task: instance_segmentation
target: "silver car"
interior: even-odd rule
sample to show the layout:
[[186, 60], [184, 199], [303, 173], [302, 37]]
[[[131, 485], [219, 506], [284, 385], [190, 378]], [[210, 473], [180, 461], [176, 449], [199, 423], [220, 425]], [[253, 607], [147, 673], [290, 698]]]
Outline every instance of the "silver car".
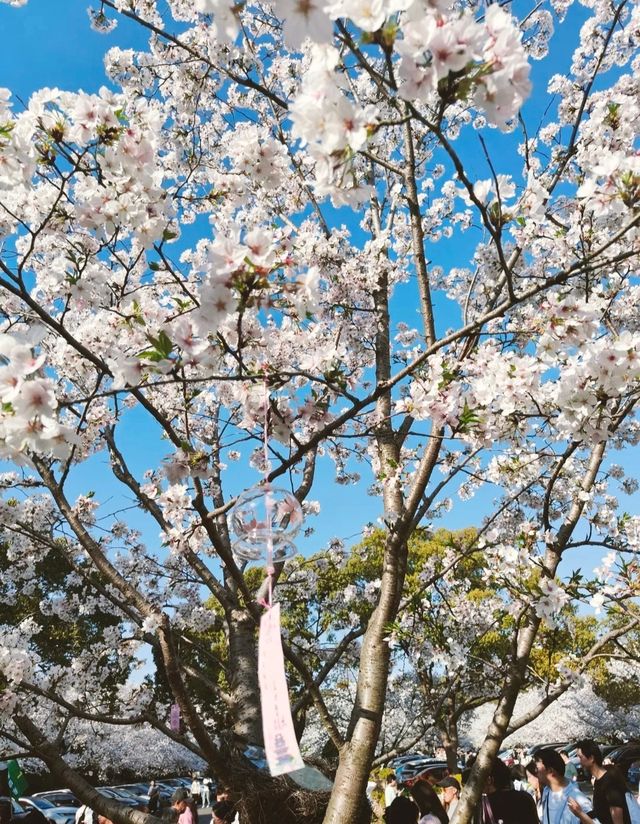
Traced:
[[39, 811], [46, 817], [49, 824], [74, 824], [77, 808], [69, 806], [56, 806], [55, 804], [43, 797], [32, 796], [20, 798], [20, 803], [27, 808], [33, 808]]

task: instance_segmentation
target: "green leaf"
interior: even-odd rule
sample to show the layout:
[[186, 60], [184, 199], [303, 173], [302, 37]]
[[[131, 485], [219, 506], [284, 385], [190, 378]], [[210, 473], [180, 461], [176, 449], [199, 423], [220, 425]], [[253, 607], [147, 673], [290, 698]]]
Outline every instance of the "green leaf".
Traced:
[[140, 305], [135, 299], [133, 302], [133, 320], [139, 325], [145, 326], [146, 324]]
[[459, 430], [462, 432], [468, 432], [475, 426], [480, 423], [480, 418], [476, 412], [468, 406], [466, 399], [465, 401], [464, 407], [459, 419]]
[[154, 348], [156, 352], [160, 357], [157, 359], [164, 359], [169, 358], [173, 348], [173, 343], [162, 329], [156, 337], [148, 335], [147, 338]]
[[146, 350], [138, 354], [136, 357], [140, 359], [148, 360], [152, 362], [159, 362], [165, 358], [158, 352], [154, 349]]

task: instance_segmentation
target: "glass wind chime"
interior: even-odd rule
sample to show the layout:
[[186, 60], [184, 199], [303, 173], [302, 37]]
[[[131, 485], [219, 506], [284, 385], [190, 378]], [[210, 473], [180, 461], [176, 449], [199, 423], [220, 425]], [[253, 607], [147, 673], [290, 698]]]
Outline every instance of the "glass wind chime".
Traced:
[[266, 608], [260, 622], [258, 650], [258, 663], [264, 743], [267, 763], [272, 776], [306, 770], [300, 753], [293, 725], [284, 665], [280, 625], [280, 604], [273, 604], [273, 582], [276, 563], [284, 562], [296, 554], [297, 549], [292, 539], [297, 535], [303, 520], [303, 513], [299, 502], [291, 492], [274, 486], [269, 482], [268, 422], [269, 404], [268, 388], [265, 381], [264, 418], [264, 478], [262, 484], [251, 488], [239, 496], [232, 510], [231, 522], [236, 538], [232, 548], [238, 560], [265, 562], [268, 584], [268, 594], [262, 605]]

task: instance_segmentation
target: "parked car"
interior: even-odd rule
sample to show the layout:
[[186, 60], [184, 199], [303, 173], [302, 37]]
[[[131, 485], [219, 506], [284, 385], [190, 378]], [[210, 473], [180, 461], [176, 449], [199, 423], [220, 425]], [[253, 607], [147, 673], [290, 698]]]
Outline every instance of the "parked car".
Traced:
[[15, 799], [11, 797], [12, 810], [14, 816], [22, 814], [26, 812], [25, 808]]
[[132, 783], [121, 785], [115, 785], [114, 789], [123, 790], [133, 795], [139, 796], [142, 795], [148, 795], [148, 790], [149, 784], [142, 782], [138, 782], [136, 783]]
[[171, 784], [165, 780], [161, 780], [159, 781], [155, 781], [161, 793], [167, 793], [169, 797], [172, 795], [175, 790], [182, 786], [178, 784]]
[[535, 753], [541, 749], [550, 749], [560, 750], [567, 749], [572, 746], [572, 742], [554, 742], [550, 743], [540, 743], [532, 746], [525, 752], [525, 757], [529, 760], [535, 759]]
[[20, 798], [20, 802], [24, 806], [39, 810], [45, 817], [50, 824], [74, 824], [77, 807], [71, 806], [57, 806], [51, 801], [46, 798], [34, 796]]
[[413, 775], [418, 770], [423, 768], [429, 764], [434, 762], [434, 759], [424, 756], [414, 756], [405, 760], [395, 767], [396, 779], [401, 782], [409, 775]]
[[188, 787], [177, 779], [163, 779], [156, 781], [157, 786], [166, 792], [173, 793], [176, 789], [180, 788], [190, 788], [190, 783]]
[[639, 789], [640, 783], [640, 760], [633, 762], [630, 766], [627, 773], [627, 781], [629, 785], [633, 788], [634, 793]]
[[448, 774], [448, 770], [446, 762], [436, 759], [425, 757], [421, 757], [405, 762], [396, 769], [396, 776], [398, 781], [402, 783], [421, 777], [433, 776], [436, 781]]
[[[578, 782], [582, 783], [589, 781], [589, 777], [580, 763], [577, 752], [578, 748], [573, 744], [563, 749], [567, 750], [570, 760], [576, 767]], [[608, 758], [609, 754], [619, 748], [620, 744], [603, 743], [597, 742], [604, 759]]]
[[[148, 806], [150, 799], [148, 791], [149, 785], [142, 782], [123, 785], [116, 785], [115, 789], [127, 792], [141, 801], [146, 806]], [[175, 788], [170, 788], [163, 786], [161, 782], [157, 782], [160, 805], [161, 807], [170, 806], [170, 800]]]
[[47, 821], [42, 812], [36, 808], [20, 803], [11, 797], [12, 813], [11, 824], [47, 824]]
[[394, 759], [389, 763], [389, 766], [395, 769], [402, 765], [404, 763], [418, 759], [424, 758], [428, 757], [421, 753], [415, 752], [417, 753], [411, 753], [405, 754]]
[[441, 780], [449, 774], [449, 770], [446, 762], [441, 762], [428, 765], [416, 773], [411, 780], [417, 781], [420, 780], [428, 780], [431, 784], [436, 783]]
[[35, 793], [32, 794], [31, 798], [43, 798], [57, 807], [70, 807], [79, 808], [83, 804], [69, 789], [63, 789], [61, 790], [47, 791]]
[[[634, 761], [640, 760], [640, 743], [627, 743], [608, 753], [605, 760], [615, 766], [624, 777], [627, 782], [631, 783], [628, 775], [629, 769]], [[637, 784], [632, 787], [635, 791]]]
[[190, 789], [190, 787], [193, 779], [187, 778], [177, 778], [163, 779], [158, 783], [170, 788], [172, 793], [175, 789], [182, 788]]
[[118, 788], [109, 786], [107, 787], [96, 787], [97, 791], [103, 795], [112, 798], [128, 807], [129, 807], [143, 811], [147, 811], [147, 806], [140, 798], [125, 790]]

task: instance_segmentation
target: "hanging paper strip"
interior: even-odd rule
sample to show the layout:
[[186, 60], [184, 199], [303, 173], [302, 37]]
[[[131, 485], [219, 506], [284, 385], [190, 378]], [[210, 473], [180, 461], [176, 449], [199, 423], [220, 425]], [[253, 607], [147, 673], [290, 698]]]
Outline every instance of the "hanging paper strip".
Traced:
[[263, 614], [260, 625], [258, 662], [264, 742], [268, 765], [272, 776], [284, 774], [304, 767], [294, 730], [285, 673], [280, 630], [280, 604], [275, 604]]
[[180, 709], [179, 705], [175, 703], [171, 705], [170, 712], [170, 729], [175, 732], [180, 732]]

